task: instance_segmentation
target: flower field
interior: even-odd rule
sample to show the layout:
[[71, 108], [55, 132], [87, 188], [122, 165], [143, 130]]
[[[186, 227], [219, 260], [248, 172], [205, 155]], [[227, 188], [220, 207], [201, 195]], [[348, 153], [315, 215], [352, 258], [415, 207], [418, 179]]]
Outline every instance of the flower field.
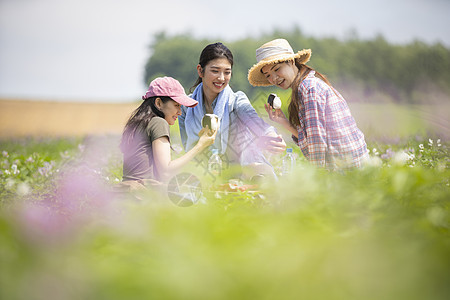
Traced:
[[344, 173], [330, 173], [310, 167], [297, 153], [297, 167], [294, 173], [275, 182], [262, 182], [258, 191], [210, 192], [211, 181], [199, 174], [204, 193], [204, 200], [187, 208], [174, 205], [163, 192], [153, 191], [125, 194], [116, 192], [114, 188], [121, 179], [121, 157], [117, 148], [118, 136], [89, 136], [82, 138], [23, 139], [5, 140], [0, 143], [0, 299], [447, 299], [450, 294], [450, 224], [449, 203], [450, 197], [448, 144], [438, 139], [412, 139], [396, 144], [370, 143], [371, 161], [365, 168]]

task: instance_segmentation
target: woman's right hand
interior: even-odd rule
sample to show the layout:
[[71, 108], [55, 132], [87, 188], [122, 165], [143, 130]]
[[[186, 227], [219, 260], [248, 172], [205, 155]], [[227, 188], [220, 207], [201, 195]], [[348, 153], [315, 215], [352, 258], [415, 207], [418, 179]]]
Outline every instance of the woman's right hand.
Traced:
[[208, 124], [206, 127], [201, 129], [198, 135], [199, 135], [199, 140], [197, 144], [201, 147], [204, 148], [209, 146], [213, 144], [215, 140], [217, 132], [217, 130], [214, 131], [209, 129]]
[[277, 123], [286, 127], [290, 126], [289, 120], [286, 117], [281, 109], [272, 109], [274, 108], [267, 103], [265, 104], [265, 108], [267, 112], [270, 119], [271, 120]]

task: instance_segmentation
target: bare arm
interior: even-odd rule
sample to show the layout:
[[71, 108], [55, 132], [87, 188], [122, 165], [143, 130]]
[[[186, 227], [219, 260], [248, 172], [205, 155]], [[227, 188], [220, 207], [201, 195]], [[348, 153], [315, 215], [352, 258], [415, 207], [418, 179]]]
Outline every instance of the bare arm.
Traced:
[[171, 176], [175, 174], [198, 154], [202, 152], [205, 148], [214, 143], [217, 131], [213, 132], [208, 129], [202, 129], [199, 133], [200, 138], [197, 144], [190, 150], [182, 156], [174, 160], [171, 160], [170, 142], [166, 136], [157, 139], [152, 142], [153, 154], [155, 166], [160, 176], [162, 181], [167, 181]]

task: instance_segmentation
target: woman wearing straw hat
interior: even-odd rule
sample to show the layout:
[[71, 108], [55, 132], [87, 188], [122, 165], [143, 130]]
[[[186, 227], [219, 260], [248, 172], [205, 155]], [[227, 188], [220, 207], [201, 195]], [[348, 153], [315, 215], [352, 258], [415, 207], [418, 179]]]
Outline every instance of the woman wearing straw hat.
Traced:
[[199, 139], [189, 152], [175, 160], [171, 160], [170, 132], [169, 127], [174, 124], [181, 113], [181, 106], [194, 107], [199, 103], [186, 95], [183, 87], [176, 79], [169, 77], [160, 77], [152, 81], [146, 94], [142, 97], [144, 101], [132, 114], [125, 126], [120, 147], [124, 155], [123, 164], [123, 181], [132, 186], [137, 182], [144, 185], [158, 185], [160, 181], [164, 182], [174, 175], [196, 155], [200, 153], [214, 142], [216, 133], [206, 128], [199, 132]]
[[285, 149], [286, 145], [281, 136], [277, 134], [274, 127], [267, 124], [259, 117], [245, 94], [241, 91], [235, 92], [230, 88], [229, 83], [232, 74], [233, 56], [230, 50], [221, 43], [214, 43], [208, 45], [202, 50], [197, 68], [198, 78], [193, 87], [194, 91], [191, 97], [200, 103], [195, 107], [182, 107], [182, 114], [179, 118], [179, 125], [183, 145], [186, 151], [190, 150], [198, 139], [198, 133], [202, 127], [202, 119], [205, 114], [214, 114], [219, 117], [220, 123], [216, 140], [212, 147], [219, 150], [222, 156], [229, 162], [248, 167], [244, 169], [249, 171], [249, 176], [255, 175], [251, 170], [267, 175], [273, 173], [273, 169], [265, 158], [262, 150], [267, 150], [273, 153], [282, 153]]
[[288, 109], [289, 120], [280, 109], [274, 109], [266, 103], [266, 109], [270, 119], [278, 123], [291, 132], [294, 140], [298, 145], [306, 158], [315, 165], [329, 169], [352, 167], [359, 167], [368, 156], [368, 152], [363, 133], [359, 130], [344, 99], [331, 85], [326, 77], [305, 64], [309, 61], [311, 54], [311, 49], [304, 49], [295, 53], [287, 41], [283, 39], [276, 39], [265, 44], [256, 50], [257, 63], [249, 70], [248, 79], [252, 86], [268, 86], [273, 85], [283, 89], [292, 89], [292, 94]]

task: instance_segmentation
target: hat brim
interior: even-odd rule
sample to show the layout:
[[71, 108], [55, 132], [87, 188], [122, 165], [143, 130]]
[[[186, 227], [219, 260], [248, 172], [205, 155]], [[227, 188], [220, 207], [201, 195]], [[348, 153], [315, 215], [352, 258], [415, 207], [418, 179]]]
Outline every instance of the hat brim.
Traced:
[[185, 95], [181, 95], [177, 96], [171, 96], [169, 97], [178, 103], [187, 107], [195, 107], [198, 103], [198, 101], [191, 98]]
[[253, 86], [270, 86], [272, 85], [261, 71], [262, 68], [267, 65], [279, 63], [289, 61], [299, 60], [300, 63], [303, 64], [307, 63], [310, 59], [311, 55], [311, 49], [304, 49], [299, 51], [295, 54], [282, 54], [265, 60], [261, 60], [261, 61], [254, 65], [250, 69], [248, 73], [248, 77], [249, 83]]

